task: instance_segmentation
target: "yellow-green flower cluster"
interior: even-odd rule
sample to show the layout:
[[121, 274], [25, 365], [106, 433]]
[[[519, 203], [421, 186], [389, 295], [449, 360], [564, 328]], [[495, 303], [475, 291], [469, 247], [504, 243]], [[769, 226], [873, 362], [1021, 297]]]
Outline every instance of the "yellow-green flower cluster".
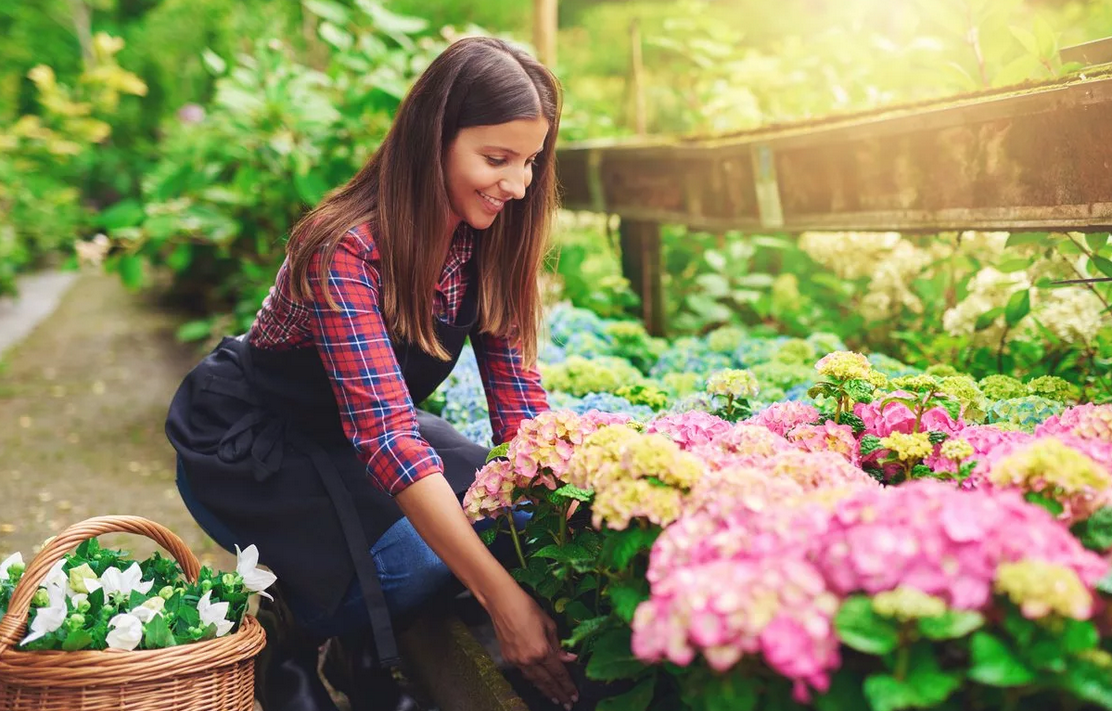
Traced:
[[1027, 394], [1027, 388], [1019, 379], [1003, 374], [995, 374], [987, 376], [979, 381], [979, 385], [986, 397], [992, 400], [1005, 400], [1020, 397]]
[[867, 357], [862, 354], [850, 351], [835, 351], [821, 358], [816, 365], [816, 370], [822, 375], [839, 380], [860, 379], [867, 379], [872, 369]]
[[578, 356], [569, 356], [564, 362], [551, 365], [541, 365], [542, 382], [546, 390], [564, 392], [580, 397], [592, 392], [603, 392], [614, 393], [623, 386], [632, 383], [641, 383], [644, 379], [641, 373], [625, 359], [615, 357], [601, 356], [589, 359]]
[[972, 377], [965, 375], [955, 375], [942, 378], [939, 383], [939, 391], [950, 396], [961, 404], [962, 416], [967, 422], [983, 423], [987, 415], [988, 404], [987, 399]]
[[937, 597], [928, 594], [916, 588], [907, 586], [900, 586], [895, 589], [878, 593], [872, 598], [872, 607], [877, 614], [903, 622], [926, 617], [935, 617], [943, 615], [947, 609], [945, 601]]
[[889, 377], [883, 372], [873, 369], [864, 378], [878, 390], [887, 390], [891, 389], [891, 385]]
[[975, 451], [974, 447], [967, 440], [960, 439], [950, 439], [942, 443], [941, 448], [941, 455], [952, 462], [959, 463], [974, 455]]
[[912, 392], [925, 392], [939, 389], [940, 385], [939, 380], [930, 375], [923, 374], [919, 375], [910, 375], [902, 376], [891, 379], [891, 387], [897, 389]]
[[746, 334], [745, 330], [736, 326], [722, 326], [708, 333], [706, 337], [706, 342], [709, 348], [714, 352], [728, 355], [733, 353], [739, 343]]
[[1065, 505], [1067, 509], [1063, 514], [1072, 518], [1083, 517], [1092, 509], [1098, 506], [1098, 502], [1112, 485], [1112, 476], [1091, 458], [1053, 437], [1043, 437], [992, 464], [988, 477], [993, 484], [1000, 486], [1016, 486], [1025, 490], [1046, 493]]
[[930, 441], [928, 433], [922, 432], [909, 434], [894, 432], [880, 440], [880, 446], [895, 453], [900, 461], [916, 461], [930, 456], [933, 451], [933, 445]]
[[634, 384], [620, 387], [614, 394], [625, 399], [633, 405], [645, 405], [656, 411], [663, 409], [668, 405], [669, 398], [667, 392], [656, 386], [647, 384]]
[[691, 372], [674, 372], [663, 375], [660, 379], [667, 391], [674, 397], [678, 399], [694, 393], [700, 389], [702, 379], [699, 374]]
[[1060, 377], [1047, 375], [1035, 378], [1027, 382], [1026, 387], [1029, 394], [1038, 396], [1068, 404], [1076, 403], [1077, 393], [1073, 385]]
[[774, 356], [774, 360], [784, 363], [795, 363], [800, 364], [812, 362], [817, 355], [814, 346], [806, 340], [797, 338], [786, 340]]
[[959, 375], [959, 371], [953, 366], [949, 364], [943, 364], [939, 363], [930, 365], [925, 370], [926, 374], [941, 378], [949, 377]]
[[622, 425], [604, 427], [588, 436], [572, 457], [565, 478], [576, 487], [594, 489], [595, 497], [592, 506], [593, 522], [596, 527], [606, 526], [620, 530], [626, 527], [631, 519], [641, 517], [661, 526], [667, 525], [680, 516], [684, 495], [702, 476], [703, 466], [697, 457], [684, 451], [669, 438], [660, 434], [640, 434]]
[[706, 389], [708, 394], [736, 398], [748, 398], [755, 397], [759, 391], [759, 386], [757, 380], [749, 370], [721, 370], [714, 373], [708, 378]]
[[995, 590], [1011, 599], [1021, 610], [1024, 616], [1030, 619], [1038, 619], [1054, 614], [1079, 620], [1088, 619], [1092, 613], [1092, 595], [1072, 568], [1039, 560], [1023, 560], [1015, 563], [1006, 563], [999, 566], [996, 573]]

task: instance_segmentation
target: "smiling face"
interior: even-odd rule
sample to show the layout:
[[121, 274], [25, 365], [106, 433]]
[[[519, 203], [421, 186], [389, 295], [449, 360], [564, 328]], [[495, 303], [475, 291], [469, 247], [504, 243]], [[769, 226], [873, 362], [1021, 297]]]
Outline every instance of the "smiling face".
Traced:
[[533, 178], [534, 161], [541, 152], [549, 129], [549, 122], [542, 117], [528, 119], [520, 119], [497, 125], [477, 126], [461, 129], [448, 148], [445, 158], [445, 179], [451, 211], [450, 227], [454, 228], [460, 220], [479, 230], [488, 228], [509, 201], [523, 198]]

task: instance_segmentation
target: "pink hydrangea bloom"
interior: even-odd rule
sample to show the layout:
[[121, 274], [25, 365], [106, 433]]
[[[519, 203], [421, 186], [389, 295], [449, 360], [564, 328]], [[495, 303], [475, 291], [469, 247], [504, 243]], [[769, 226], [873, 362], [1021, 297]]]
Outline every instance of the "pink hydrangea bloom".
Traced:
[[773, 432], [784, 437], [792, 428], [817, 421], [819, 417], [818, 410], [810, 404], [788, 401], [773, 404], [756, 415], [744, 421], [749, 424], [764, 426]]
[[512, 497], [515, 475], [513, 467], [509, 461], [500, 459], [489, 462], [477, 472], [475, 481], [466, 493], [463, 502], [463, 507], [469, 519], [475, 522], [484, 518], [496, 518], [505, 514], [513, 504]]
[[517, 483], [522, 489], [539, 484], [551, 490], [555, 489], [563, 482], [568, 462], [585, 437], [606, 424], [627, 422], [629, 418], [623, 415], [610, 415], [593, 411], [581, 416], [566, 410], [550, 410], [521, 423], [517, 434], [510, 444], [507, 456], [513, 466], [517, 476]]
[[[966, 441], [973, 447], [974, 453], [970, 459], [980, 460], [996, 448], [1006, 443], [1021, 443], [1030, 441], [1033, 437], [1028, 433], [1018, 430], [1011, 431], [1001, 429], [992, 425], [964, 427], [955, 438]], [[925, 461], [926, 465], [939, 472], [946, 472], [955, 473], [958, 468], [958, 464], [942, 456], [940, 451], [936, 449], [935, 453]]]
[[814, 548], [812, 559], [823, 572], [832, 590], [844, 595], [859, 591], [873, 594], [903, 586], [913, 587], [961, 609], [982, 609], [988, 604], [997, 567], [1002, 563], [1031, 558], [1070, 567], [1090, 589], [1108, 570], [1108, 562], [1082, 547], [1079, 541], [1044, 509], [1024, 501], [1019, 493], [1011, 491], [962, 491], [938, 481], [920, 480], [896, 487], [861, 491], [838, 504], [822, 543]]
[[1112, 444], [1112, 404], [1098, 405], [1090, 403], [1069, 408], [1060, 414], [1052, 416], [1038, 426], [1035, 431], [1036, 436], [1067, 434], [1083, 439], [1098, 439]]
[[847, 461], [855, 466], [860, 466], [860, 453], [857, 440], [851, 427], [837, 424], [827, 419], [822, 425], [799, 425], [787, 433], [786, 438], [799, 449], [808, 452], [832, 452], [840, 455]]
[[[854, 408], [854, 413], [864, 421], [866, 433], [882, 438], [896, 432], [911, 434], [915, 426], [915, 414], [902, 402], [890, 402], [881, 409], [884, 398], [879, 398], [870, 404], [857, 403]], [[920, 424], [920, 431], [940, 431], [952, 435], [956, 434], [963, 429], [964, 425], [960, 420], [954, 420], [943, 407], [934, 407], [923, 414]], [[896, 391], [889, 395], [907, 397], [915, 397], [910, 392]]]
[[645, 431], [649, 433], [660, 433], [668, 436], [682, 448], [688, 450], [707, 443], [732, 427], [731, 423], [708, 413], [698, 410], [661, 416], [649, 422]]

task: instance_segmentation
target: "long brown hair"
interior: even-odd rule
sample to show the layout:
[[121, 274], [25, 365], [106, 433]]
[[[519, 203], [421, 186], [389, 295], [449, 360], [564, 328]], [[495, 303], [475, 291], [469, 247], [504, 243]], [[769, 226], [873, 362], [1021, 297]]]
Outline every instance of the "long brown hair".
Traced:
[[403, 101], [382, 146], [349, 182], [332, 192], [294, 226], [287, 248], [293, 297], [310, 299], [309, 271], [319, 253], [320, 280], [330, 307], [338, 309], [327, 287], [329, 266], [340, 239], [350, 228], [368, 222], [381, 255], [380, 304], [391, 336], [417, 345], [424, 351], [445, 360], [450, 357], [436, 338], [432, 312], [434, 291], [452, 239], [446, 223], [450, 210], [444, 172], [444, 154], [461, 129], [543, 117], [550, 126], [524, 199], [509, 202], [490, 227], [478, 235], [479, 283], [479, 320], [481, 331], [507, 338], [521, 351], [525, 363], [535, 363], [541, 304], [537, 277], [546, 249], [546, 241], [556, 205], [555, 146], [562, 101], [560, 86], [549, 70], [525, 52], [499, 39], [472, 36], [453, 43], [428, 66]]

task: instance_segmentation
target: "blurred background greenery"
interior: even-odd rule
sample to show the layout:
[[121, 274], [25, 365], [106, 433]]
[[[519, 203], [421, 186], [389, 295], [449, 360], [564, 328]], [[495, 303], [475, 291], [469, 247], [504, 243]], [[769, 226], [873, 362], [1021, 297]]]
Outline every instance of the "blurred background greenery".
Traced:
[[[0, 289], [11, 291], [20, 272], [59, 262], [101, 262], [134, 289], [154, 285], [191, 314], [179, 335], [189, 341], [248, 327], [282, 259], [284, 239], [291, 223], [329, 189], [346, 181], [379, 143], [407, 86], [446, 44], [462, 34], [487, 33], [528, 44], [534, 29], [533, 3], [517, 0], [18, 0], [0, 5]], [[1112, 35], [1112, 3], [1102, 0], [559, 0], [556, 71], [567, 91], [561, 140], [657, 135], [723, 134], [770, 124], [1063, 77], [1077, 70], [1059, 60], [1060, 47]], [[728, 325], [793, 336], [833, 329], [852, 346], [880, 349], [914, 363], [946, 362], [973, 373], [1063, 374], [1089, 389], [1089, 397], [1112, 397], [1112, 385], [1100, 382], [1112, 358], [1106, 287], [1049, 288], [1053, 277], [1112, 274], [1107, 235], [843, 235], [835, 241], [865, 257], [853, 268], [820, 236], [691, 233], [672, 225], [665, 229], [666, 297], [673, 334], [702, 333]], [[636, 314], [637, 301], [620, 272], [613, 221], [601, 216], [564, 215], [555, 238], [549, 293], [612, 318]], [[1052, 305], [1070, 323], [1056, 327], [1046, 314]], [[643, 59], [632, 82], [635, 53]]]

